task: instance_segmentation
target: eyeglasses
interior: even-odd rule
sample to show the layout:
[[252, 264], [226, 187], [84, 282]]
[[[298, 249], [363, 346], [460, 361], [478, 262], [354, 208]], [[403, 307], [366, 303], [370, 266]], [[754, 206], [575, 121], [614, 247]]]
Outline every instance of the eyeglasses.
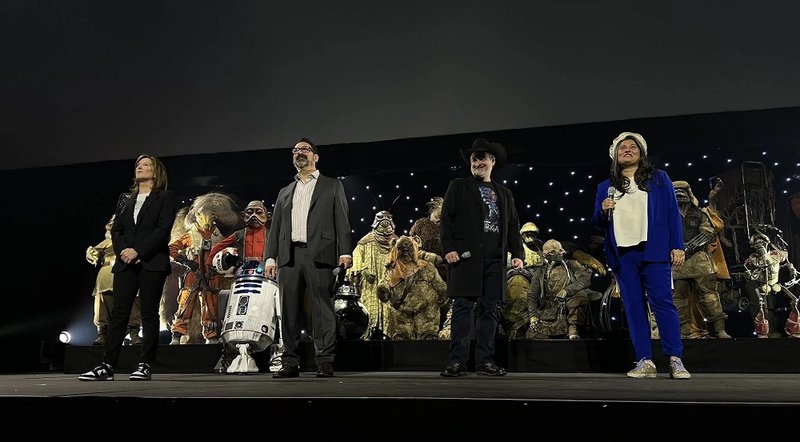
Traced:
[[309, 147], [302, 146], [304, 147], [296, 147], [292, 149], [292, 153], [305, 153], [312, 152], [312, 149]]

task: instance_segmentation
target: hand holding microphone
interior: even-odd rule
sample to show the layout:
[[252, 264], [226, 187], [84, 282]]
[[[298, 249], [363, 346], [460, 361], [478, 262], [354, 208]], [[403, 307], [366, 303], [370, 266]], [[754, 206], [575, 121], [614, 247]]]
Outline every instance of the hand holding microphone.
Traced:
[[606, 213], [609, 220], [613, 219], [612, 218], [613, 212], [615, 204], [614, 196], [617, 190], [612, 186], [610, 186], [607, 191], [607, 199], [603, 201], [602, 206]]
[[445, 254], [445, 259], [448, 263], [453, 264], [463, 259], [467, 259], [471, 257], [471, 252], [469, 251], [462, 252], [459, 256], [458, 252], [452, 251]]

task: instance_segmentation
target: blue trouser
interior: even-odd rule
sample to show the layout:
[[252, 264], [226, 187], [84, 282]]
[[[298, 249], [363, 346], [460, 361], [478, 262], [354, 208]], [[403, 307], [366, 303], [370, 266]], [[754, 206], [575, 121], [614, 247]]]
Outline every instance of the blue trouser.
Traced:
[[673, 301], [671, 265], [667, 262], [651, 262], [643, 261], [643, 252], [638, 250], [630, 250], [620, 254], [620, 266], [616, 276], [624, 306], [630, 335], [635, 352], [637, 361], [643, 358], [652, 359], [651, 331], [646, 302], [649, 303], [654, 315], [661, 339], [662, 351], [665, 356], [682, 356], [682, 348], [680, 333], [680, 324], [676, 308]]

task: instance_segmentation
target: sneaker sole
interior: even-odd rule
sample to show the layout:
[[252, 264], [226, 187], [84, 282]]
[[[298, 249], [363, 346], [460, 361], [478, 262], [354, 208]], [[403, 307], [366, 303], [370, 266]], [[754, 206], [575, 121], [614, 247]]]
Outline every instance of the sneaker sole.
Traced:
[[478, 375], [482, 376], [486, 376], [499, 377], [504, 376], [508, 373], [498, 373], [480, 372], [480, 371], [475, 373]]
[[131, 376], [130, 375], [129, 380], [134, 381], [148, 381], [152, 379], [149, 377], [139, 377]]
[[627, 377], [632, 378], [640, 379], [643, 378], [657, 378], [657, 374], [642, 374], [644, 375], [636, 374], [627, 374]]
[[691, 375], [687, 373], [688, 374], [682, 374], [676, 375], [670, 374], [671, 379], [686, 380], [691, 379]]
[[443, 377], [459, 377], [468, 375], [468, 373], [467, 372], [453, 373], [448, 373], [442, 372], [439, 374]]
[[112, 381], [114, 380], [113, 376], [104, 378], [94, 377], [83, 376], [79, 376], [78, 380], [83, 381]]

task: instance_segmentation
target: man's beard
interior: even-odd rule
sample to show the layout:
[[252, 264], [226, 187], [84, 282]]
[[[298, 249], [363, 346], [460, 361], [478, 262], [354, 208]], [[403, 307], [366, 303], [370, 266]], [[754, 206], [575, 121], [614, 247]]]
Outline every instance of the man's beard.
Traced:
[[294, 158], [294, 164], [297, 169], [301, 169], [308, 165], [309, 161], [310, 161], [305, 155], [301, 155]]

